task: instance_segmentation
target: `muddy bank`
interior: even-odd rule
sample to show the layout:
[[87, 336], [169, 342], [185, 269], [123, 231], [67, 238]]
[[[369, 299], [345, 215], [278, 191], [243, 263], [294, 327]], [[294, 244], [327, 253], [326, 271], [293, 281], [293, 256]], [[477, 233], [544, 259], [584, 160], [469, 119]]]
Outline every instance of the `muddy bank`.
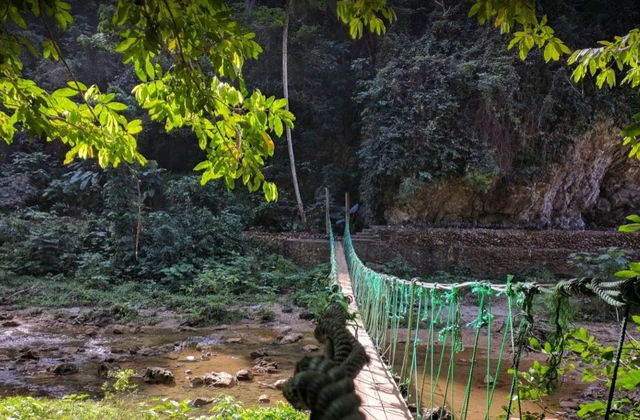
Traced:
[[[78, 308], [65, 309], [68, 316], [61, 316], [61, 312], [31, 314], [39, 311], [11, 311], [0, 307], [0, 396], [25, 395], [59, 397], [70, 394], [87, 394], [99, 398], [103, 396], [102, 386], [107, 380], [104, 374], [111, 369], [134, 369], [139, 375], [131, 381], [139, 387], [131, 402], [149, 401], [153, 397], [206, 402], [222, 394], [230, 395], [250, 406], [258, 403], [261, 396], [266, 393], [269, 401], [260, 404], [271, 405], [284, 399], [276, 384], [290, 377], [299, 358], [306, 354], [318, 354], [316, 341], [313, 337], [314, 323], [299, 318], [303, 311], [284, 309], [275, 304], [276, 321], [262, 324], [252, 321], [231, 325], [203, 328], [182, 327], [169, 312], [157, 326], [118, 325], [114, 324], [104, 326], [73, 324], [79, 313]], [[461, 310], [463, 324], [462, 337], [465, 350], [455, 356], [455, 373], [452, 383], [447, 386], [445, 373], [434, 383], [427, 374], [423, 390], [423, 404], [428, 406], [434, 389], [433, 402], [437, 405], [444, 403], [449, 406], [461, 407], [471, 365], [474, 330], [468, 326], [477, 316], [478, 306], [466, 300]], [[470, 420], [485, 418], [487, 375], [487, 357], [490, 361], [490, 371], [495, 372], [504, 322], [508, 312], [504, 303], [495, 301], [492, 312], [495, 318], [491, 339], [491, 352], [487, 351], [487, 335], [481, 335], [472, 382]], [[581, 383], [581, 377], [578, 371], [567, 375], [559, 389], [544, 402], [549, 418], [573, 419], [580, 403], [605, 398], [606, 386]], [[492, 418], [500, 415], [509, 395], [511, 377], [508, 373], [513, 355], [507, 348], [498, 376], [491, 372], [497, 382], [491, 413]], [[615, 323], [580, 323], [601, 342], [614, 345], [619, 332]], [[417, 348], [417, 364], [420, 375], [427, 356], [428, 329], [423, 329], [419, 335], [420, 343]], [[406, 330], [400, 329], [395, 368], [399, 373], [406, 340]], [[545, 356], [525, 350], [520, 371], [528, 369], [535, 360], [543, 361]], [[531, 402], [522, 407], [530, 412], [542, 412], [541, 408]], [[441, 343], [435, 343], [434, 352], [439, 361]], [[449, 366], [448, 350], [442, 360], [443, 366]], [[536, 317], [536, 326], [543, 326], [545, 319]], [[260, 310], [256, 307], [247, 308], [248, 312]], [[412, 403], [417, 394], [412, 388]]]
[[[313, 336], [313, 323], [299, 319], [299, 311], [284, 313], [276, 307], [276, 321], [263, 324], [253, 322], [205, 328], [194, 328], [181, 326], [169, 316], [157, 326], [115, 325], [102, 326], [73, 324], [78, 308], [67, 309], [69, 317], [61, 317], [58, 309], [56, 316], [46, 313], [31, 315], [25, 311], [10, 311], [6, 308], [0, 308], [0, 391], [0, 395], [26, 395], [59, 397], [70, 394], [88, 394], [94, 397], [104, 396], [102, 386], [106, 381], [106, 371], [117, 369], [134, 369], [140, 376], [132, 380], [138, 387], [135, 400], [146, 401], [153, 397], [166, 397], [176, 400], [206, 400], [222, 394], [230, 395], [248, 404], [257, 403], [261, 395], [268, 394], [270, 404], [283, 400], [282, 393], [274, 388], [273, 384], [290, 376], [297, 361], [307, 345], [317, 344]], [[212, 387], [198, 384], [198, 379], [213, 372], [226, 372], [233, 378], [229, 386]], [[149, 367], [166, 369], [173, 377], [166, 383], [152, 383], [144, 374]], [[242, 370], [249, 371], [237, 379], [236, 373]]]

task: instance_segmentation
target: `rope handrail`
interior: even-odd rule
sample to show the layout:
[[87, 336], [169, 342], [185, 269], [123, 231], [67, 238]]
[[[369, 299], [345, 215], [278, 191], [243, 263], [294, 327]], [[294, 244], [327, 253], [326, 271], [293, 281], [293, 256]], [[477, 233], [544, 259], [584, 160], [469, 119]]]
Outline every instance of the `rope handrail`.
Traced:
[[[454, 410], [453, 380], [455, 373], [454, 355], [462, 350], [462, 324], [460, 306], [460, 290], [469, 289], [478, 297], [478, 318], [465, 326], [475, 329], [475, 337], [472, 349], [472, 361], [462, 406], [456, 418], [466, 419], [469, 406], [472, 379], [481, 329], [487, 329], [487, 353], [491, 354], [492, 299], [499, 296], [506, 296], [508, 300], [508, 314], [503, 333], [496, 368], [492, 370], [490, 356], [486, 361], [486, 418], [488, 420], [497, 380], [492, 377], [499, 375], [507, 341], [510, 341], [513, 357], [511, 386], [506, 418], [510, 418], [513, 402], [519, 399], [517, 374], [523, 348], [526, 344], [533, 325], [532, 302], [534, 296], [541, 293], [554, 295], [559, 306], [573, 295], [597, 296], [611, 306], [628, 308], [630, 304], [640, 304], [640, 281], [636, 278], [611, 282], [595, 278], [579, 278], [562, 281], [557, 284], [548, 284], [532, 282], [512, 283], [513, 276], [508, 276], [506, 284], [496, 284], [486, 281], [472, 281], [454, 284], [422, 282], [417, 279], [407, 280], [377, 272], [364, 264], [355, 252], [347, 217], [343, 239], [343, 246], [358, 308], [366, 328], [379, 351], [388, 361], [388, 367], [391, 373], [400, 365], [400, 374], [396, 375], [406, 399], [414, 398], [418, 413], [424, 418], [442, 416], [450, 396], [450, 410]], [[556, 359], [548, 373], [550, 383], [558, 378], [555, 370], [562, 355], [563, 341], [558, 339], [549, 357]], [[420, 343], [426, 346], [420, 385], [418, 379], [417, 350]], [[435, 391], [442, 375], [446, 376], [441, 406], [435, 406]], [[427, 343], [421, 343], [419, 332], [424, 321], [429, 325]], [[431, 390], [427, 409], [422, 410], [424, 388], [428, 381]], [[560, 332], [560, 306], [551, 314]], [[516, 318], [512, 313], [513, 306], [520, 308], [519, 326], [513, 326]], [[333, 234], [330, 229], [332, 271], [335, 254]], [[399, 338], [399, 329], [405, 329], [404, 349], [399, 349], [402, 342]], [[441, 343], [440, 356], [435, 355], [435, 341]], [[449, 355], [449, 366], [442, 370], [447, 351]], [[413, 385], [416, 393], [411, 395]], [[615, 386], [615, 378], [610, 389]], [[437, 329], [444, 322], [444, 327]], [[519, 403], [516, 408], [521, 411]]]

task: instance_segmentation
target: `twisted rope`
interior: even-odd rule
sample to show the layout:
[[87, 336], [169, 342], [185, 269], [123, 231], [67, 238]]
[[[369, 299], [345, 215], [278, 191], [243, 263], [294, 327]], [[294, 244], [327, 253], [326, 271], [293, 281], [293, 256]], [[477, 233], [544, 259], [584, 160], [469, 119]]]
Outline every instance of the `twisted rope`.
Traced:
[[[355, 392], [354, 379], [360, 371], [369, 361], [365, 350], [346, 327], [348, 314], [343, 302], [338, 299], [326, 308], [314, 331], [315, 338], [324, 345], [324, 355], [319, 357], [304, 356], [296, 365], [293, 376], [286, 383], [283, 392], [286, 399], [297, 410], [311, 410], [310, 420], [364, 420], [364, 415], [358, 410], [362, 402]], [[332, 228], [328, 225], [331, 250], [331, 271], [329, 277], [331, 293], [339, 294], [338, 267]]]
[[[640, 280], [636, 278], [608, 282], [598, 278], [585, 277], [565, 280], [555, 284], [540, 284], [532, 282], [511, 284], [511, 277], [506, 285], [475, 281], [456, 284], [425, 283], [415, 280], [409, 281], [376, 272], [365, 265], [359, 258], [353, 246], [347, 222], [343, 239], [345, 254], [362, 318], [380, 353], [389, 359], [390, 369], [394, 368], [399, 343], [398, 330], [406, 324], [406, 339], [403, 352], [399, 354], [402, 363], [398, 380], [406, 398], [413, 381], [415, 381], [416, 405], [419, 411], [422, 403], [423, 389], [427, 378], [426, 369], [430, 365], [430, 376], [431, 392], [429, 406], [433, 408], [434, 390], [442, 372], [445, 350], [449, 341], [451, 354], [444, 391], [444, 402], [447, 400], [450, 382], [454, 375], [453, 355], [462, 349], [458, 292], [463, 289], [470, 289], [480, 297], [480, 310], [477, 320], [471, 326], [476, 328], [472, 360], [476, 358], [476, 349], [481, 328], [487, 328], [487, 335], [491, 332], [491, 296], [506, 295], [509, 301], [508, 325], [502, 338], [496, 376], [499, 370], [509, 331], [511, 335], [511, 345], [514, 350], [513, 372], [507, 418], [511, 415], [513, 402], [519, 398], [518, 373], [522, 350], [531, 334], [533, 325], [532, 308], [533, 297], [541, 293], [553, 293], [556, 301], [551, 313], [556, 329], [549, 358], [549, 368], [545, 374], [545, 380], [549, 388], [557, 386], [557, 370], [561, 362], [564, 348], [565, 308], [569, 296], [582, 296], [597, 297], [612, 307], [628, 309], [631, 304], [640, 305]], [[416, 349], [420, 341], [418, 334], [421, 322], [430, 320], [421, 382], [422, 386], [418, 386]], [[325, 359], [336, 358], [345, 361], [349, 352], [337, 351], [332, 340], [324, 338], [328, 344], [325, 348]], [[520, 324], [515, 335], [510, 305], [514, 300], [521, 311]], [[436, 323], [444, 306], [448, 306], [446, 327], [436, 331]], [[465, 419], [470, 400], [469, 392], [471, 381], [469, 377], [460, 418]], [[437, 359], [433, 349], [436, 338], [443, 343], [437, 374], [434, 378]], [[496, 380], [491, 384], [487, 383], [487, 419], [495, 388]], [[332, 244], [332, 273], [335, 259], [333, 236], [330, 231], [330, 240]], [[320, 331], [319, 340], [330, 335]], [[491, 370], [488, 362], [486, 375], [489, 379]], [[438, 407], [438, 414], [443, 414], [444, 407]], [[614, 379], [611, 389], [610, 398], [613, 394]], [[622, 348], [622, 337], [617, 352]]]

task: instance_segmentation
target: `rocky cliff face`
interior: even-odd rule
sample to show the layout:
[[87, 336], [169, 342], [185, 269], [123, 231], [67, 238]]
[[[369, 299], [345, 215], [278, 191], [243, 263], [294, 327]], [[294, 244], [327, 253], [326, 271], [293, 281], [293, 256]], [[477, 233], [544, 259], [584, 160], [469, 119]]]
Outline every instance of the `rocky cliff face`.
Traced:
[[397, 195], [391, 203], [387, 203], [385, 216], [389, 224], [470, 222], [485, 224], [528, 225], [568, 229], [580, 229], [590, 227], [608, 227], [617, 225], [624, 221], [624, 216], [636, 212], [640, 204], [640, 162], [626, 158], [627, 149], [621, 146], [619, 133], [620, 129], [610, 122], [600, 122], [591, 130], [576, 139], [568, 149], [563, 163], [544, 168], [530, 182], [510, 181], [505, 177], [495, 181], [488, 193], [478, 192], [464, 179], [443, 179], [421, 187], [410, 197]]

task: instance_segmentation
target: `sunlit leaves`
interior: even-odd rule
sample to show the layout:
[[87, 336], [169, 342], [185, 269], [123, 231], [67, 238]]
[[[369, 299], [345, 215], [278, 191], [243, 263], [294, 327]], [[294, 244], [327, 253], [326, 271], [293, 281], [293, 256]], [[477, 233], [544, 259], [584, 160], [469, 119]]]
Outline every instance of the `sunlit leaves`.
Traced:
[[365, 28], [375, 34], [380, 35], [386, 32], [386, 24], [392, 23], [397, 18], [392, 8], [386, 6], [386, 0], [343, 0], [337, 2], [337, 14], [341, 21], [349, 26], [349, 33], [352, 38], [357, 39], [362, 37]]
[[508, 47], [510, 50], [517, 45], [520, 58], [524, 61], [531, 49], [535, 47], [543, 49], [543, 56], [546, 62], [558, 61], [563, 54], [569, 54], [570, 50], [560, 39], [554, 36], [554, 30], [547, 23], [547, 16], [538, 19], [535, 13], [535, 0], [475, 0], [469, 12], [469, 17], [475, 17], [480, 24], [484, 24], [493, 19], [495, 27], [499, 27], [502, 33], [509, 33], [517, 26], [520, 30], [516, 32]]
[[618, 230], [622, 232], [632, 233], [637, 231], [640, 230], [640, 216], [633, 214], [635, 215], [630, 215], [626, 217], [626, 219], [633, 222], [633, 223], [620, 226]]
[[627, 126], [622, 130], [621, 134], [624, 138], [623, 145], [627, 146], [631, 146], [631, 147], [627, 157], [640, 159], [640, 142], [638, 142], [638, 138], [640, 135], [640, 113], [633, 115], [632, 118], [635, 122]]
[[[294, 116], [285, 109], [286, 100], [266, 97], [260, 92], [247, 93], [242, 80], [242, 70], [245, 60], [257, 58], [263, 49], [254, 41], [255, 35], [240, 28], [224, 2], [163, 0], [147, 0], [136, 2], [119, 0], [112, 22], [122, 37], [114, 50], [121, 53], [124, 64], [131, 64], [141, 84], [132, 89], [138, 104], [148, 111], [152, 120], [164, 122], [166, 131], [186, 127], [194, 131], [200, 147], [206, 154], [206, 160], [196, 167], [202, 174], [201, 183], [222, 178], [228, 188], [233, 188], [237, 179], [241, 179], [250, 191], [257, 191], [261, 186], [267, 200], [275, 200], [278, 194], [275, 185], [265, 181], [261, 168], [274, 152], [274, 144], [269, 132], [281, 136], [285, 126], [293, 127]], [[0, 34], [0, 102], [4, 108], [0, 115], [0, 136], [9, 143], [19, 128], [50, 140], [59, 139], [70, 146], [65, 159], [66, 164], [77, 158], [97, 158], [101, 166], [116, 165], [122, 162], [146, 162], [137, 151], [135, 136], [143, 130], [141, 120], [128, 121], [126, 114], [131, 110], [127, 104], [114, 101], [115, 94], [102, 94], [96, 85], [87, 87], [70, 74], [71, 83], [49, 94], [30, 81], [22, 79], [20, 55], [24, 47], [38, 57], [40, 53], [31, 41], [19, 35]], [[69, 4], [61, 0], [25, 0], [20, 9], [11, 2], [0, 16], [0, 24], [10, 18], [17, 26], [26, 27], [25, 14], [31, 12], [34, 21], [53, 20], [62, 31], [73, 21]], [[64, 60], [54, 39], [47, 39], [41, 45], [42, 57], [57, 60]], [[368, 23], [372, 31], [380, 33], [385, 26], [369, 18]], [[238, 88], [227, 82], [240, 81]]]
[[[165, 130], [188, 127], [195, 133], [199, 146], [206, 154], [206, 159], [193, 169], [202, 171], [201, 184], [217, 179], [223, 179], [227, 187], [233, 188], [237, 179], [241, 179], [250, 191], [257, 191], [261, 185], [268, 200], [277, 198], [275, 188], [267, 187], [261, 169], [266, 159], [274, 154], [274, 145], [267, 131], [281, 135], [284, 125], [293, 126], [293, 115], [282, 108], [287, 101], [266, 98], [258, 91], [250, 94], [223, 80], [241, 79], [241, 71], [246, 59], [257, 58], [262, 50], [254, 40], [255, 35], [245, 31], [236, 24], [225, 4], [200, 0], [184, 4], [173, 1], [147, 1], [144, 9], [126, 1], [120, 1], [113, 19], [115, 25], [131, 24], [121, 31], [122, 40], [115, 49], [121, 52], [125, 63], [133, 63], [135, 73], [143, 83], [134, 88], [133, 92], [140, 106], [147, 109], [152, 120], [165, 122]], [[174, 58], [174, 64], [165, 71], [155, 59], [162, 54]], [[201, 57], [206, 57], [214, 71], [214, 76], [201, 68]]]
[[597, 76], [596, 80], [598, 87], [602, 87], [605, 83], [610, 87], [616, 86], [616, 71], [626, 72], [625, 77], [618, 83], [622, 85], [627, 84], [634, 88], [640, 86], [640, 39], [640, 29], [632, 29], [626, 36], [616, 36], [613, 42], [607, 41], [601, 41], [599, 47], [577, 50], [571, 56], [568, 61], [569, 65], [577, 64], [571, 76], [576, 83], [588, 75]]

